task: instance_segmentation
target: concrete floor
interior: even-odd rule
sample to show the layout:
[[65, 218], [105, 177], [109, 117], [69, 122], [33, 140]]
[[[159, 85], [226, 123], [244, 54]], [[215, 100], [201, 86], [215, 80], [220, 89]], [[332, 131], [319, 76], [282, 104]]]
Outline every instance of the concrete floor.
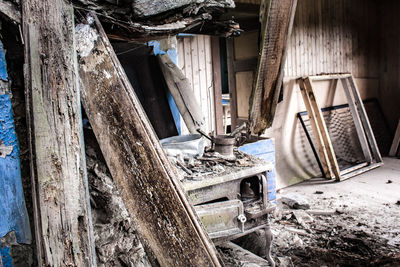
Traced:
[[[277, 195], [278, 199], [278, 211], [273, 218], [272, 228], [276, 237], [273, 251], [276, 256], [287, 256], [292, 257], [293, 262], [300, 266], [314, 266], [319, 263], [329, 266], [339, 266], [348, 260], [354, 266], [362, 266], [374, 257], [382, 258], [395, 257], [395, 263], [400, 265], [400, 159], [390, 158], [384, 158], [384, 165], [378, 168], [351, 178], [342, 182], [334, 182], [323, 179], [314, 179], [280, 190]], [[310, 210], [305, 212], [318, 211], [339, 211], [324, 216], [312, 215], [313, 221], [305, 228], [293, 219], [293, 215], [296, 211], [290, 209], [279, 200], [279, 198], [289, 193], [298, 195], [305, 198], [310, 205]], [[364, 253], [354, 253], [342, 248], [349, 247], [346, 237], [355, 235], [359, 236], [362, 232], [361, 242], [372, 252], [372, 256]], [[289, 234], [291, 227], [302, 231], [307, 230], [308, 233], [303, 235]], [[321, 248], [325, 249], [322, 254], [315, 254], [306, 259], [301, 257]], [[322, 257], [321, 261], [316, 263], [315, 259], [323, 255], [329, 255], [329, 260]], [[353, 255], [345, 259], [341, 256], [344, 252], [347, 255]], [[299, 259], [299, 249], [303, 254]], [[301, 239], [300, 245], [295, 240]], [[357, 261], [361, 257], [365, 261]], [[356, 243], [351, 246], [358, 247]], [[336, 244], [332, 248], [330, 244]], [[302, 264], [305, 260], [308, 264]]]
[[[309, 201], [312, 209], [340, 209], [353, 216], [356, 220], [361, 221], [359, 228], [368, 232], [373, 232], [387, 239], [391, 245], [400, 245], [400, 159], [392, 158], [384, 158], [384, 165], [375, 169], [351, 178], [342, 182], [333, 182], [318, 178], [314, 179], [280, 190], [278, 196], [290, 192], [297, 192], [305, 196]], [[324, 194], [316, 194], [315, 191], [320, 191]]]
[[[309, 194], [313, 194], [316, 190], [326, 193], [324, 196], [334, 196], [347, 195], [358, 204], [365, 203], [373, 205], [377, 204], [396, 203], [396, 201], [400, 200], [400, 159], [392, 158], [384, 158], [384, 165], [375, 169], [351, 178], [342, 182], [334, 182], [319, 178], [310, 180], [281, 190], [280, 193], [287, 192], [300, 191]], [[393, 183], [387, 183], [389, 179]]]

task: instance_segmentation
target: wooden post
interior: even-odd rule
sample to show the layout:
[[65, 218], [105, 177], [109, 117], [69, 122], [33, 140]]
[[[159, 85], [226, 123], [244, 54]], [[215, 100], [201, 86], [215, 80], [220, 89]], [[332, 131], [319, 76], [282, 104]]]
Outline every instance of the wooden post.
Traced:
[[137, 228], [140, 237], [147, 243], [161, 266], [219, 266], [216, 250], [205, 232], [187, 199], [177, 177], [176, 171], [171, 165], [163, 150], [145, 113], [96, 16], [92, 14], [87, 21], [94, 21], [94, 25], [88, 28], [88, 24], [82, 27], [82, 35], [94, 36], [93, 49], [84, 53], [80, 50], [79, 46], [86, 50], [87, 39], [83, 38], [82, 43], [77, 42], [80, 55], [80, 79], [82, 90], [82, 102], [103, 154], [110, 171], [127, 209]]
[[221, 70], [221, 65], [219, 41], [219, 37], [211, 37], [212, 55], [213, 82], [214, 94], [214, 101], [215, 127], [215, 131], [216, 135], [221, 135], [225, 134], [223, 124], [223, 120], [222, 97], [222, 93]]
[[23, 14], [22, 19], [25, 44], [25, 63], [24, 68], [28, 124], [31, 158], [31, 168], [35, 230], [38, 266], [96, 266], [94, 246], [84, 152], [79, 88], [78, 83], [76, 54], [74, 44], [74, 19], [72, 6], [63, 0], [44, 1], [40, 0], [22, 0], [22, 6]]
[[297, 0], [263, 0], [260, 6], [261, 28], [261, 36], [260, 53], [254, 87], [250, 99], [250, 109], [249, 116], [250, 128], [253, 133], [261, 133], [267, 128], [271, 126], [274, 117], [283, 78], [283, 69], [286, 58], [286, 49], [288, 40], [291, 33], [295, 12], [297, 4]]

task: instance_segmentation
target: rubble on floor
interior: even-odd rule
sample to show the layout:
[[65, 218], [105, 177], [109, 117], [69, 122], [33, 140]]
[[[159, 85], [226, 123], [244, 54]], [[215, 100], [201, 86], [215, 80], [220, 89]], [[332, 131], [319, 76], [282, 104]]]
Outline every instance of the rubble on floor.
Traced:
[[277, 266], [400, 266], [400, 229], [391, 224], [375, 219], [376, 217], [383, 218], [392, 212], [396, 205], [384, 206], [378, 214], [374, 214], [374, 209], [370, 210], [343, 204], [347, 201], [337, 201], [344, 196], [330, 197], [309, 198], [311, 210], [298, 210], [292, 209], [280, 201], [278, 208], [271, 221], [271, 227], [274, 237], [272, 253], [277, 261]]
[[96, 141], [90, 130], [85, 130], [86, 157], [92, 215], [93, 221], [97, 262], [98, 267], [113, 267], [132, 266], [149, 267], [151, 266], [143, 247], [137, 236], [135, 228], [110, 174], [108, 170]]
[[[400, 218], [397, 205], [384, 205], [378, 213], [374, 208], [370, 210], [354, 206], [346, 205], [344, 200], [340, 201], [345, 196], [329, 197], [320, 196], [315, 198], [307, 198], [311, 209], [307, 210], [292, 209], [280, 200], [278, 202], [278, 207], [275, 213], [271, 218], [271, 228], [274, 235], [272, 250], [272, 255], [278, 266], [400, 266], [400, 233], [399, 222], [395, 223], [390, 220], [385, 220], [387, 214], [392, 214], [392, 219]], [[259, 230], [246, 237], [233, 241], [248, 250], [260, 256], [265, 257], [265, 240], [263, 230]]]

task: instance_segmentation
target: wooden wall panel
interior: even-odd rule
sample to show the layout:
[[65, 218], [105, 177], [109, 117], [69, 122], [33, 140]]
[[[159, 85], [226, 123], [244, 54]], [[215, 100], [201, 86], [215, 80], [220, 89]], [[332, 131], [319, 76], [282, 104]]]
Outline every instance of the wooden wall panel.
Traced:
[[258, 31], [254, 31], [250, 32], [246, 32], [242, 34], [238, 37], [234, 38], [234, 54], [235, 60], [242, 60], [246, 59], [257, 58], [258, 56]]
[[314, 75], [322, 73], [329, 73], [352, 72], [355, 77], [360, 78], [374, 78], [378, 77], [379, 64], [378, 53], [378, 41], [376, 37], [378, 33], [377, 18], [377, 4], [375, 1], [355, 0], [350, 1], [346, 0], [302, 0], [298, 2], [292, 35], [289, 42], [287, 59], [285, 67], [285, 77], [298, 77], [308, 75]]
[[380, 88], [379, 101], [390, 127], [391, 133], [394, 134], [398, 121], [400, 118], [400, 27], [399, 29], [400, 18], [399, 14], [400, 10], [400, 1], [396, 0], [387, 0], [381, 2], [379, 7], [380, 45]]
[[[190, 36], [178, 39], [178, 65], [190, 82], [197, 100], [201, 107], [205, 120], [205, 131], [208, 132], [214, 131], [215, 127], [214, 109], [213, 78], [211, 47], [211, 40], [210, 36], [200, 35]], [[187, 134], [185, 127], [182, 131], [183, 134]]]
[[250, 88], [251, 89], [253, 82], [254, 76], [254, 72], [252, 71], [246, 71], [242, 72], [237, 72], [235, 75], [236, 88], [237, 106], [237, 116], [240, 118], [246, 118], [248, 117], [249, 107], [249, 100], [251, 92]]

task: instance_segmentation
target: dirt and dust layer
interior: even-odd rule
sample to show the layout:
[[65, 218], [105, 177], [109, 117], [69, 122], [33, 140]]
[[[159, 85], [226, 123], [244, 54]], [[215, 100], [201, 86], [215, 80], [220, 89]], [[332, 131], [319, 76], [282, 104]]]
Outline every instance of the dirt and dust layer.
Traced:
[[[271, 217], [271, 226], [274, 236], [272, 254], [278, 266], [400, 266], [400, 229], [399, 225], [400, 207], [397, 203], [386, 203], [379, 207], [368, 207], [351, 202], [348, 195], [341, 195], [331, 196], [319, 191], [307, 196], [295, 192], [292, 196], [296, 194], [306, 202], [306, 206], [299, 205], [305, 209], [293, 209], [293, 202], [289, 207], [282, 193], [278, 204], [278, 209]], [[243, 247], [265, 258], [264, 246], [265, 242], [264, 234], [260, 231], [252, 234], [246, 238], [235, 241]]]

